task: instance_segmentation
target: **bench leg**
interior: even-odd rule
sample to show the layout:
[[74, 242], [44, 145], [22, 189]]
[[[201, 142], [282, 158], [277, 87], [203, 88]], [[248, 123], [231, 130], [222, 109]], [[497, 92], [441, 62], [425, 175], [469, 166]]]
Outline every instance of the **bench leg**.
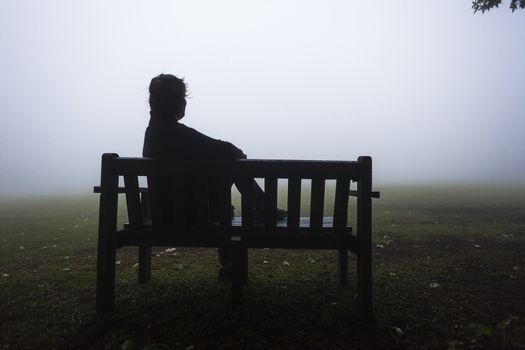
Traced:
[[341, 286], [344, 287], [347, 285], [348, 279], [348, 250], [344, 249], [340, 249], [339, 251], [338, 249], [338, 276]]
[[370, 320], [372, 317], [372, 270], [371, 255], [366, 253], [357, 254], [357, 292], [358, 312], [361, 318], [365, 320]]
[[138, 277], [138, 283], [143, 284], [151, 280], [151, 246], [139, 245], [139, 254]]
[[115, 267], [116, 249], [109, 247], [99, 247], [97, 255], [97, 285], [96, 308], [97, 313], [102, 313], [112, 311], [114, 308], [115, 275]]
[[242, 243], [239, 241], [231, 241], [232, 261], [232, 274], [231, 278], [232, 284], [232, 304], [235, 306], [240, 305], [242, 300], [242, 289], [244, 277], [243, 275], [244, 258]]
[[242, 252], [241, 261], [242, 270], [241, 274], [242, 276], [242, 280], [243, 284], [247, 284], [248, 282], [248, 249], [246, 248], [242, 248]]

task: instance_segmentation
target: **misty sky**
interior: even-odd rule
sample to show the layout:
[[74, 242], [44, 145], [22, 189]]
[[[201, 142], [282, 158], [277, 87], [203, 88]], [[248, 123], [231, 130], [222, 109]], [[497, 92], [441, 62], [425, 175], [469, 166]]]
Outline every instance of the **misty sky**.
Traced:
[[149, 115], [147, 87], [152, 76], [165, 72], [186, 78], [191, 95], [183, 122], [211, 136], [233, 142], [252, 158], [325, 159], [353, 160], [360, 155], [373, 156], [375, 183], [477, 181], [525, 181], [525, 11], [510, 12], [508, 2], [484, 15], [472, 13], [470, 0], [355, 1], [351, 0], [295, 1], [288, 0], [164, 1], [0, 1], [0, 194], [30, 192], [83, 191], [88, 194], [99, 181], [101, 153], [114, 151], [124, 156], [140, 156]]

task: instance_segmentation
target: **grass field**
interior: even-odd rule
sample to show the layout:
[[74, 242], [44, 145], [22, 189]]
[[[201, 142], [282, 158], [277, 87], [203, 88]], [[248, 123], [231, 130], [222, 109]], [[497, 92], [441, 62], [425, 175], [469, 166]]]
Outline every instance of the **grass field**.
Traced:
[[[382, 198], [374, 201], [374, 235], [373, 256], [375, 323], [362, 325], [355, 316], [355, 260], [350, 261], [350, 283], [346, 289], [339, 288], [335, 280], [336, 252], [265, 250], [250, 251], [250, 282], [244, 291], [244, 305], [237, 310], [230, 306], [230, 284], [217, 278], [218, 262], [216, 251], [211, 249], [154, 249], [152, 284], [136, 285], [136, 250], [126, 248], [119, 251], [117, 258], [116, 313], [98, 318], [94, 312], [98, 199], [95, 195], [83, 197], [67, 196], [0, 200], [0, 349], [201, 349], [216, 348], [239, 349], [352, 349], [356, 348], [399, 349], [525, 349], [525, 187], [458, 185], [454, 186], [380, 187]], [[125, 212], [120, 212], [120, 222], [124, 222]]]

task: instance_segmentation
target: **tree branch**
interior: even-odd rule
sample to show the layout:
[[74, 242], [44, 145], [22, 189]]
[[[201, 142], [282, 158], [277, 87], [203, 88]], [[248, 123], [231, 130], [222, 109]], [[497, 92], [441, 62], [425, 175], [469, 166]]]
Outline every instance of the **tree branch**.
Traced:
[[[483, 13], [495, 7], [498, 8], [502, 1], [500, 0], [473, 0], [472, 5], [474, 12], [475, 13], [479, 11]], [[523, 9], [525, 8], [525, 0], [511, 0], [510, 7], [511, 11], [513, 12], [518, 9], [518, 8]]]

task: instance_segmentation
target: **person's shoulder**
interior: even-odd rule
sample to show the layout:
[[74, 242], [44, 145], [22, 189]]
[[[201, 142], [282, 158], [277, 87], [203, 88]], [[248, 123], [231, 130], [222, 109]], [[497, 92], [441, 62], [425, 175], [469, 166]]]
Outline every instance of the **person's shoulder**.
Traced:
[[207, 136], [203, 134], [195, 129], [184, 124], [179, 122], [175, 122], [174, 125], [174, 127], [178, 129], [181, 132], [198, 135]]
[[213, 159], [239, 159], [246, 158], [246, 155], [238, 148], [230, 142], [210, 137], [192, 128], [180, 123], [181, 126], [184, 130], [187, 138], [192, 140], [191, 143], [204, 154]]
[[178, 124], [179, 132], [185, 134], [183, 135], [197, 139], [201, 141], [212, 143], [223, 143], [223, 141], [213, 138], [193, 128], [181, 123], [176, 123]]
[[173, 129], [178, 127], [178, 123], [170, 121], [158, 121], [150, 120], [149, 124], [146, 130], [166, 130]]

